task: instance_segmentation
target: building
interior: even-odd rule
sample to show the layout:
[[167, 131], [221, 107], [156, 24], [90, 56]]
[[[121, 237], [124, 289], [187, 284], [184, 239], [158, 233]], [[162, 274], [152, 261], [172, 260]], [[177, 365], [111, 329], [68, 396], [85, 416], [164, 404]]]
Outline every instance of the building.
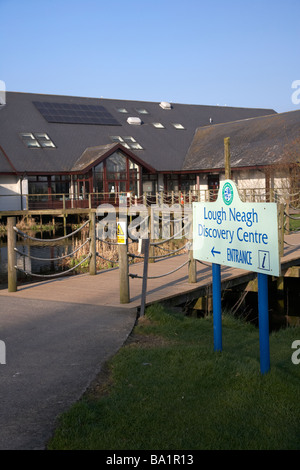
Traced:
[[218, 187], [219, 180], [224, 178], [224, 139], [230, 135], [231, 176], [240, 190], [255, 189], [259, 201], [262, 195], [267, 195], [267, 201], [271, 194], [282, 193], [300, 192], [300, 110], [278, 114], [268, 115], [211, 126], [207, 126], [197, 129], [194, 138], [183, 163], [182, 170], [187, 172], [192, 171], [199, 173], [201, 182], [204, 186], [208, 177], [215, 178], [215, 183]]
[[151, 199], [157, 192], [176, 193], [194, 191], [201, 189], [217, 189], [224, 172], [223, 137], [231, 137], [232, 167], [238, 184], [247, 179], [265, 181], [265, 187], [271, 184], [270, 176], [266, 177], [266, 171], [282, 153], [284, 128], [288, 142], [300, 129], [300, 112], [277, 114], [273, 109], [260, 109], [178, 104], [165, 102], [148, 102], [6, 92], [6, 104], [0, 108], [0, 210], [16, 210], [30, 208], [86, 207], [92, 203], [94, 207], [103, 202], [118, 204], [121, 197], [141, 198], [146, 193]]

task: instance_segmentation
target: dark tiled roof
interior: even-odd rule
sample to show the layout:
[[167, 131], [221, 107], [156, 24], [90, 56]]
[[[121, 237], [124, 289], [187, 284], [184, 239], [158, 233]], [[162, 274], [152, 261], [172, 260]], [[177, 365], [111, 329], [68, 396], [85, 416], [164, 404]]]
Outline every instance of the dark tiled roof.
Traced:
[[6, 154], [0, 145], [0, 167], [2, 170], [2, 172], [9, 173], [16, 173], [16, 170], [8, 158]]
[[[273, 110], [178, 104], [172, 104], [172, 110], [162, 109], [159, 103], [153, 102], [130, 101], [66, 96], [46, 95], [11, 92], [6, 92], [6, 105], [0, 112], [0, 143], [12, 164], [20, 173], [57, 172], [67, 172], [72, 170], [87, 148], [112, 144], [110, 136], [131, 136], [142, 146], [143, 150], [132, 150], [133, 153], [147, 164], [159, 171], [176, 171], [181, 170], [185, 156], [190, 146], [197, 128], [208, 124], [211, 117], [215, 124], [270, 114], [275, 114]], [[44, 101], [52, 103], [60, 103], [86, 105], [102, 105], [122, 126], [105, 125], [67, 124], [49, 122], [44, 118], [33, 103], [35, 101]], [[20, 137], [20, 132], [47, 133], [57, 148], [26, 148]], [[132, 125], [127, 122], [127, 117], [138, 117], [143, 121], [142, 125]], [[179, 123], [184, 126], [185, 130], [178, 130], [174, 128], [173, 123]], [[0, 158], [0, 172], [7, 172], [7, 167], [6, 163], [1, 166], [2, 158]], [[153, 126], [152, 122], [160, 122], [165, 128], [158, 129]], [[118, 107], [125, 107], [129, 113], [124, 114], [117, 111]], [[138, 108], [145, 108], [149, 114], [138, 114]]]
[[283, 158], [286, 159], [287, 146], [295, 139], [300, 137], [300, 110], [295, 111], [222, 124], [209, 126], [197, 129], [194, 138], [184, 161], [183, 170], [198, 170], [217, 169], [224, 168], [224, 138], [230, 137], [231, 168], [269, 165], [281, 162]]

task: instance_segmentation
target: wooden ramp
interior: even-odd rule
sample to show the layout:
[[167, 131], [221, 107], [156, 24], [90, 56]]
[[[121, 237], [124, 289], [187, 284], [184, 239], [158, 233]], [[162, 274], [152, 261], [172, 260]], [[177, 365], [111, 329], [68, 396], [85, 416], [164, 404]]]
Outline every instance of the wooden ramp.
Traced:
[[[9, 293], [7, 289], [0, 290], [0, 296], [11, 296], [19, 298], [42, 300], [46, 302], [52, 300], [64, 302], [73, 302], [81, 304], [102, 305], [124, 308], [138, 308], [141, 303], [142, 279], [138, 278], [130, 279], [130, 303], [121, 305], [119, 294], [119, 272], [117, 268], [100, 272], [93, 276], [86, 274], [74, 275], [28, 284], [19, 285], [16, 293]], [[206, 293], [212, 282], [212, 271], [210, 266], [197, 262], [197, 282], [192, 284], [188, 282], [188, 269], [187, 265], [169, 275], [152, 279], [151, 278], [173, 271], [184, 263], [187, 259], [187, 254], [183, 254], [149, 264], [148, 275], [146, 305], [156, 302], [169, 302], [175, 304], [198, 298]], [[283, 276], [288, 267], [300, 265], [300, 234], [285, 236], [285, 251], [282, 260]], [[256, 273], [222, 266], [221, 270], [222, 280], [222, 288], [229, 288], [246, 282], [256, 277]], [[138, 263], [130, 266], [129, 273], [143, 275], [143, 263]]]

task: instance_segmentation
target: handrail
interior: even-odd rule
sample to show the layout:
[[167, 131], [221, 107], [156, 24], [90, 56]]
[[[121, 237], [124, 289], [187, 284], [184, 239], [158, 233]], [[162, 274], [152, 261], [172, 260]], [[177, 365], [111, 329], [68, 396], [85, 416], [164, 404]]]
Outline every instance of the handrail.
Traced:
[[[89, 208], [94, 207], [104, 202], [111, 203], [115, 205], [119, 203], [120, 197], [125, 197], [127, 207], [134, 206], [137, 204], [143, 204], [147, 206], [166, 203], [169, 205], [178, 204], [182, 206], [194, 202], [207, 202], [215, 199], [219, 191], [208, 189], [193, 189], [186, 191], [179, 191], [145, 192], [137, 196], [132, 193], [123, 192], [123, 193], [98, 192], [74, 194], [70, 193], [58, 193], [50, 194], [46, 193], [34, 194], [6, 194], [0, 195], [0, 199], [2, 198], [17, 197], [27, 201], [27, 210], [28, 204], [39, 204], [48, 205], [52, 207], [59, 203], [64, 209], [67, 202], [72, 204], [79, 205], [83, 200]], [[262, 187], [238, 187], [237, 188], [242, 200], [252, 202], [265, 202], [269, 201], [282, 202], [287, 201], [292, 208], [300, 208], [300, 192], [286, 187], [271, 188], [267, 191]]]
[[31, 241], [36, 241], [46, 243], [51, 242], [55, 243], [55, 242], [63, 240], [70, 237], [74, 235], [84, 228], [89, 222], [89, 220], [88, 220], [80, 227], [71, 233], [65, 236], [53, 239], [43, 239], [32, 237], [25, 233], [20, 230], [15, 226], [12, 228], [20, 235], [24, 237], [22, 238], [33, 240]]

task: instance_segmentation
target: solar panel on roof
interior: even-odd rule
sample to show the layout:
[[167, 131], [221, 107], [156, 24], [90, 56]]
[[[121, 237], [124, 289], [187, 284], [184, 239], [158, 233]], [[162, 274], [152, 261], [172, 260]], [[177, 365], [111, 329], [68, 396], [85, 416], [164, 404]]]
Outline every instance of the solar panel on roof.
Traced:
[[57, 103], [34, 101], [33, 103], [38, 110], [47, 121], [51, 123], [89, 124], [93, 124], [113, 126], [119, 126], [121, 125], [103, 106], [99, 105], [69, 104], [71, 103]]

